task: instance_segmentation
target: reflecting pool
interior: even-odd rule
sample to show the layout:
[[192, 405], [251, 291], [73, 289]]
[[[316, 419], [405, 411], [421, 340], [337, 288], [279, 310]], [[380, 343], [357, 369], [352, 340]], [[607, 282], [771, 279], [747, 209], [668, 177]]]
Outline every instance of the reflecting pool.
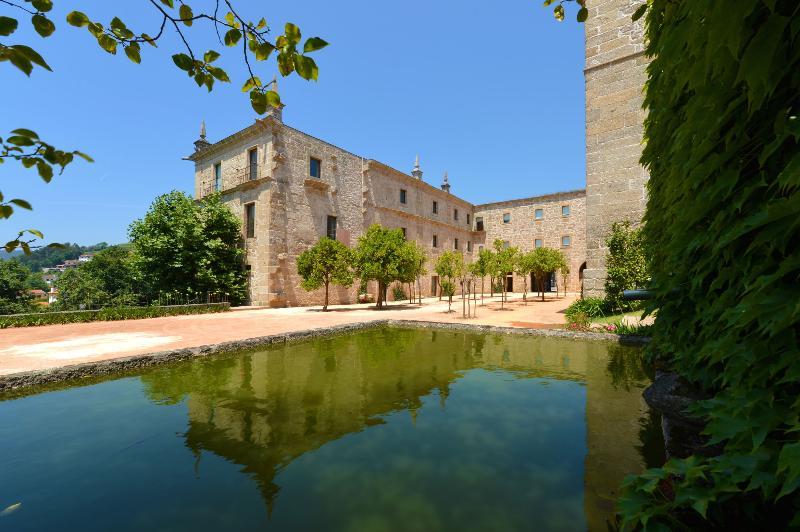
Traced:
[[443, 331], [380, 328], [362, 332], [164, 366], [100, 382], [48, 390], [22, 397], [0, 397], [0, 530], [333, 530], [337, 531], [534, 530], [605, 530], [623, 477], [659, 463], [663, 452], [658, 420], [649, 413], [640, 393], [649, 382], [637, 350], [609, 343]]

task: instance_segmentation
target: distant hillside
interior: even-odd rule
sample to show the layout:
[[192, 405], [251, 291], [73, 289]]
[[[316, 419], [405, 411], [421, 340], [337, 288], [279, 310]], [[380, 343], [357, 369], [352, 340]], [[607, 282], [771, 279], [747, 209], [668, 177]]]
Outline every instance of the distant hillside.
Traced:
[[19, 249], [11, 253], [1, 252], [0, 259], [7, 259], [14, 258], [34, 272], [40, 271], [43, 268], [53, 267], [70, 259], [76, 259], [83, 253], [97, 251], [108, 247], [108, 243], [102, 242], [97, 244], [88, 246], [84, 246], [72, 243], [64, 243], [65, 248], [53, 248], [45, 247], [34, 250], [30, 255], [25, 255]]

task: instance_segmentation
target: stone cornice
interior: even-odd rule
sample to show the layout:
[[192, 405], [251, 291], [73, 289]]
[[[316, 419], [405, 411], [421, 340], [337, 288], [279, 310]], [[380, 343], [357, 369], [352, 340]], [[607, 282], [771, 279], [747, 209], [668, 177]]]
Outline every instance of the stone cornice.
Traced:
[[373, 166], [386, 171], [404, 180], [409, 186], [422, 188], [431, 193], [443, 199], [448, 199], [460, 204], [465, 207], [470, 209], [475, 206], [466, 200], [452, 194], [444, 191], [424, 181], [419, 180], [410, 175], [405, 173], [377, 160], [369, 159], [366, 161], [368, 169]]
[[571, 191], [559, 192], [538, 196], [523, 198], [502, 201], [475, 205], [476, 214], [479, 210], [485, 210], [503, 207], [513, 207], [538, 203], [544, 203], [554, 201], [560, 201], [577, 198], [585, 198], [586, 194], [585, 188]]
[[372, 208], [392, 213], [411, 220], [418, 221], [422, 221], [427, 223], [431, 223], [438, 226], [449, 229], [457, 230], [477, 236], [485, 234], [485, 231], [475, 231], [465, 225], [461, 226], [447, 223], [438, 219], [404, 211], [399, 209], [377, 205], [371, 205]]

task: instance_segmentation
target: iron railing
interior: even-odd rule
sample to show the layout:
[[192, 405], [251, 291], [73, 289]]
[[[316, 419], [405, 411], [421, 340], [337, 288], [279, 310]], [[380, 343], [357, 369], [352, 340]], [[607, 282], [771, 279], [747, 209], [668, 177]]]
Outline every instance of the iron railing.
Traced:
[[201, 189], [201, 198], [216, 192], [224, 192], [250, 181], [254, 181], [264, 177], [263, 165], [247, 165], [247, 166], [228, 171], [222, 179], [219, 190], [216, 188], [213, 176], [210, 182], [203, 182]]

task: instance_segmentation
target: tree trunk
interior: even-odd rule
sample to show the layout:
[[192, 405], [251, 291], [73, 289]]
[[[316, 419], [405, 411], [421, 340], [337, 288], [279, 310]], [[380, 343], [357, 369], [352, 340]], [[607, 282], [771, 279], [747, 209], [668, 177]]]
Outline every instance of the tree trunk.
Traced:
[[481, 304], [483, 307], [484, 303], [484, 277], [481, 277]]
[[461, 289], [462, 309], [462, 317], [466, 319], [466, 303], [464, 297], [464, 283], [463, 281], [459, 284], [461, 285]]
[[325, 284], [325, 296], [324, 300], [323, 311], [327, 311], [328, 306], [329, 302], [329, 281], [326, 280], [324, 284]]
[[382, 285], [382, 284], [379, 280], [378, 285], [378, 291], [376, 304], [376, 308], [380, 309], [381, 307], [382, 309], [384, 291]]
[[545, 300], [545, 276], [543, 275], [540, 281], [541, 295], [541, 301], [544, 302]]

